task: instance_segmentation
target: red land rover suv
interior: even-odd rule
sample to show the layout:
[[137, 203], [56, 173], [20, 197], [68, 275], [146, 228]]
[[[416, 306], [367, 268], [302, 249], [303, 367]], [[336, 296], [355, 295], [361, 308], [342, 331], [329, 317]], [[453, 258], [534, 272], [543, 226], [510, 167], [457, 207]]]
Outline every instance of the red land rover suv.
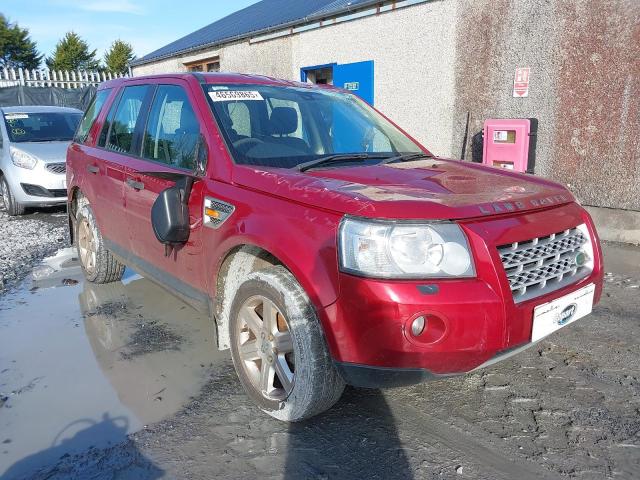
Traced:
[[436, 157], [380, 113], [349, 92], [262, 77], [233, 74], [174, 74], [103, 82], [87, 112], [67, 153], [70, 227], [87, 280], [101, 284], [120, 280], [126, 264], [211, 316], [220, 349], [230, 349], [237, 373], [249, 396], [268, 414], [287, 421], [301, 420], [328, 409], [338, 400], [346, 383], [366, 387], [400, 386], [481, 368], [524, 349], [559, 328], [588, 314], [601, 295], [603, 271], [598, 238], [590, 217], [563, 186], [541, 178]]

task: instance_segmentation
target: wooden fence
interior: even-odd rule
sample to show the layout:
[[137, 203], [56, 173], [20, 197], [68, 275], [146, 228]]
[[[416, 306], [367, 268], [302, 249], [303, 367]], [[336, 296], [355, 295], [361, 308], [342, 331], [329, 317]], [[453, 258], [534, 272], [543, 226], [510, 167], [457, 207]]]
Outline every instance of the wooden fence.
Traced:
[[116, 74], [109, 72], [85, 71], [58, 71], [46, 69], [36, 70], [5, 68], [0, 69], [0, 87], [5, 87], [21, 85], [26, 86], [45, 87], [80, 88], [92, 85], [96, 86], [104, 81], [127, 76], [122, 74]]

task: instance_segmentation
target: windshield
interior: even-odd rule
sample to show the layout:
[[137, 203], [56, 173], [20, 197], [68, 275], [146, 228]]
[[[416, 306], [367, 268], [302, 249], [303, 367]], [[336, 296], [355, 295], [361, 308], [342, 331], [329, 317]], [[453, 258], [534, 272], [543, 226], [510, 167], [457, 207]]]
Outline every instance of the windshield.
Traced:
[[80, 121], [82, 114], [73, 112], [34, 112], [24, 113], [4, 112], [4, 118], [10, 142], [20, 143], [25, 142], [70, 141], [73, 137], [76, 128]]
[[256, 85], [229, 85], [204, 85], [210, 104], [236, 163], [289, 168], [331, 155], [368, 154], [378, 162], [381, 158], [413, 153], [422, 153], [421, 148], [363, 101], [354, 95], [335, 91], [297, 87], [287, 87]]

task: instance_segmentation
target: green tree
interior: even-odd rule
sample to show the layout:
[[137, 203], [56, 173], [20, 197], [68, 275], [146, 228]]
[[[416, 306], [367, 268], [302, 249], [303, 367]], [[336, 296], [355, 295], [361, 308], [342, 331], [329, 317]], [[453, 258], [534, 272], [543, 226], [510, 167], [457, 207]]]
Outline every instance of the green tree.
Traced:
[[133, 52], [133, 47], [128, 43], [117, 38], [112, 44], [104, 56], [104, 62], [106, 70], [116, 73], [127, 73], [129, 64], [136, 58]]
[[96, 50], [91, 51], [87, 43], [75, 32], [72, 31], [67, 33], [56, 45], [53, 55], [46, 59], [46, 63], [49, 68], [53, 70], [96, 70], [100, 68], [99, 60], [96, 59]]
[[0, 67], [13, 68], [24, 68], [31, 69], [38, 68], [43, 57], [38, 51], [35, 42], [30, 39], [28, 30], [21, 28], [16, 24], [10, 23], [6, 17], [0, 13]]

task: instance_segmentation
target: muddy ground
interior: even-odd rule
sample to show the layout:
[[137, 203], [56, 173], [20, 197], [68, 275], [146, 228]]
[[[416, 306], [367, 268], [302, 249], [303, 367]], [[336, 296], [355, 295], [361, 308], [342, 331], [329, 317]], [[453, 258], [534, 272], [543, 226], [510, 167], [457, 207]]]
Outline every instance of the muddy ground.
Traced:
[[60, 479], [251, 478], [280, 479], [517, 479], [574, 478], [579, 479], [640, 478], [640, 249], [610, 245], [605, 248], [608, 271], [605, 296], [592, 315], [554, 334], [526, 352], [478, 373], [406, 388], [383, 391], [348, 388], [340, 402], [329, 412], [306, 422], [288, 425], [271, 419], [254, 407], [243, 393], [226, 353], [215, 353], [210, 323], [145, 279], [128, 272], [125, 281], [105, 288], [84, 284], [71, 251], [64, 251], [54, 263], [63, 268], [29, 280], [0, 298], [0, 477], [5, 478]]
[[33, 265], [46, 256], [55, 252], [68, 242], [67, 221], [67, 215], [64, 207], [53, 207], [36, 211], [28, 211], [27, 215], [19, 217], [10, 217], [3, 208], [0, 208], [0, 295], [16, 284], [29, 273]]

